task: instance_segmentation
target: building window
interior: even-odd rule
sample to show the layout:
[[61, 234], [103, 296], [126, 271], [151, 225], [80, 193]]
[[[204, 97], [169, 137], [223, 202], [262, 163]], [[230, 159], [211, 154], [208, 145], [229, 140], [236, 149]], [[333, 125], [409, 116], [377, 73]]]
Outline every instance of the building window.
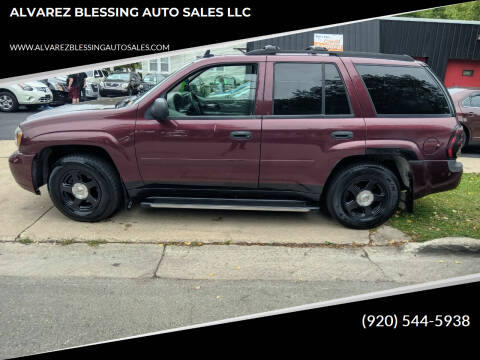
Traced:
[[170, 60], [167, 56], [166, 58], [154, 59], [149, 61], [149, 72], [159, 72], [166, 73], [170, 72]]
[[169, 57], [165, 57], [160, 59], [160, 71], [163, 72], [170, 72], [170, 59]]
[[149, 65], [149, 72], [157, 72], [158, 70], [158, 64], [156, 59], [152, 60], [150, 60]]
[[474, 73], [474, 70], [463, 70], [462, 72], [462, 76], [471, 77], [473, 77]]

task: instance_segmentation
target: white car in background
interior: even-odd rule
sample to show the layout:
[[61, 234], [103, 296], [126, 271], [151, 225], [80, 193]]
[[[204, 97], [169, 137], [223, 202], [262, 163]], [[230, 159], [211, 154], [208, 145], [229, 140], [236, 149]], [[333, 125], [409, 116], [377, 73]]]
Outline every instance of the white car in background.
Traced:
[[93, 99], [98, 97], [99, 91], [99, 86], [100, 82], [104, 81], [108, 75], [107, 71], [101, 70], [93, 70], [91, 71], [87, 71], [86, 73], [88, 77], [87, 76], [86, 82], [87, 80], [87, 85], [85, 89], [85, 93], [83, 95], [88, 99]]
[[31, 81], [13, 85], [10, 85], [0, 88], [0, 111], [5, 112], [12, 112], [17, 110], [20, 105], [24, 105], [33, 108], [50, 103], [53, 98], [52, 94], [48, 86], [41, 82], [37, 81]]

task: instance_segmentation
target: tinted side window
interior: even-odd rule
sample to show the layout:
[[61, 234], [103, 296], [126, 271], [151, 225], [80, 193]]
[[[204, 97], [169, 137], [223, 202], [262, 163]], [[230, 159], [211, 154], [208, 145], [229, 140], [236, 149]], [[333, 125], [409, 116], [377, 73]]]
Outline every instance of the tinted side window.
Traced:
[[344, 83], [335, 65], [331, 64], [291, 63], [279, 63], [275, 65], [274, 84], [274, 105], [273, 114], [278, 115], [330, 115], [351, 114]]
[[442, 90], [431, 75], [423, 67], [393, 66], [369, 65], [356, 65], [357, 70], [362, 78], [367, 88], [376, 110], [377, 114], [390, 115], [416, 115], [414, 114], [437, 115], [450, 114], [450, 111], [447, 100]]
[[332, 64], [325, 64], [325, 115], [337, 115], [350, 114], [350, 110], [349, 103], [347, 97], [345, 86], [336, 66]]
[[322, 94], [323, 64], [289, 63], [277, 63], [274, 69], [274, 109], [273, 113], [277, 115], [321, 114], [322, 114]]
[[477, 96], [472, 96], [471, 99], [471, 105], [469, 106], [476, 107], [480, 107], [480, 95], [475, 95]]

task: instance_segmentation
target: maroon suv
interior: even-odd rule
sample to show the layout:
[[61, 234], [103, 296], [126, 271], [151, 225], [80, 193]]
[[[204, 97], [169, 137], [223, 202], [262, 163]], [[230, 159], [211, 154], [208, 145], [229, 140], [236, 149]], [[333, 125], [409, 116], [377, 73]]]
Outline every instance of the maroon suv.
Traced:
[[413, 200], [429, 194], [456, 188], [461, 178], [463, 165], [455, 160], [463, 139], [463, 131], [456, 118], [454, 106], [445, 88], [425, 64], [403, 55], [352, 53], [335, 53], [315, 49], [297, 53], [268, 48], [238, 56], [207, 57], [180, 69], [144, 95], [125, 99], [114, 106], [83, 104], [41, 112], [31, 116], [17, 128], [16, 136], [19, 149], [9, 159], [12, 173], [21, 187], [38, 194], [40, 186], [47, 184], [52, 201], [61, 212], [74, 220], [97, 221], [111, 216], [123, 205], [128, 207], [134, 200], [139, 200], [143, 206], [157, 208], [202, 208], [283, 211], [312, 211], [324, 206], [340, 223], [353, 228], [371, 228], [389, 220], [401, 202], [408, 209], [413, 209]]

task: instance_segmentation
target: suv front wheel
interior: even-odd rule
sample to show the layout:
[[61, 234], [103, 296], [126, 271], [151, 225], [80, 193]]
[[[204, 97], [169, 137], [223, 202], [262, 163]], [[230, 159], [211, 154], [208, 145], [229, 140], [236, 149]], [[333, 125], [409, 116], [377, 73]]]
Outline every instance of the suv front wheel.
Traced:
[[55, 206], [65, 215], [74, 220], [81, 221], [95, 222], [108, 218], [116, 212], [120, 205], [122, 198], [122, 186], [118, 174], [113, 166], [107, 161], [101, 158], [87, 154], [75, 154], [63, 157], [56, 161], [50, 174], [48, 184], [48, 189], [52, 200]]
[[379, 164], [369, 163], [350, 165], [343, 169], [333, 178], [327, 194], [327, 206], [330, 214], [345, 226], [356, 229], [367, 229], [375, 227], [385, 222], [393, 215], [397, 208], [399, 200], [399, 194], [400, 188], [398, 180], [394, 173], [387, 168]]

